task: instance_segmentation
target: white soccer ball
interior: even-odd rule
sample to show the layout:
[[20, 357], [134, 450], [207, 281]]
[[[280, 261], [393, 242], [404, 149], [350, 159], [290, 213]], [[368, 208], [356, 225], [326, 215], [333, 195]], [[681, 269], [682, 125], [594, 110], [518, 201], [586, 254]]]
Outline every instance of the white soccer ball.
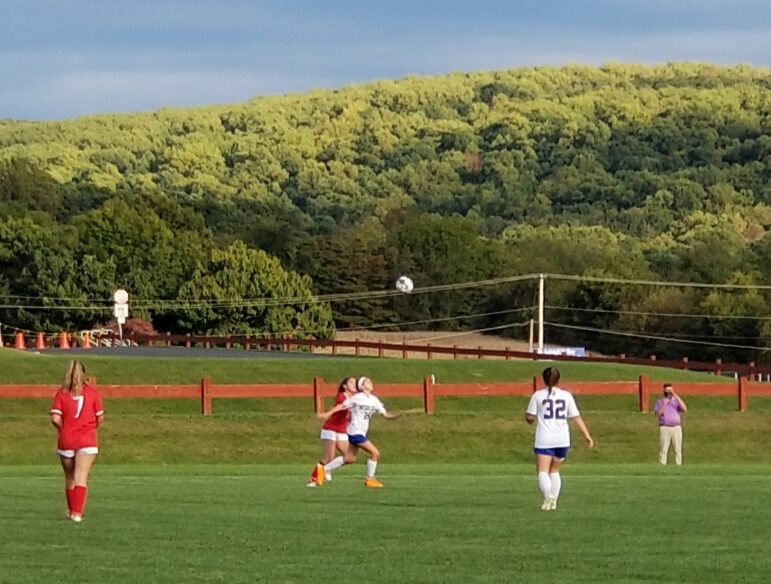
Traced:
[[410, 277], [406, 276], [400, 276], [396, 281], [395, 285], [396, 289], [404, 293], [411, 293], [414, 288], [414, 282]]

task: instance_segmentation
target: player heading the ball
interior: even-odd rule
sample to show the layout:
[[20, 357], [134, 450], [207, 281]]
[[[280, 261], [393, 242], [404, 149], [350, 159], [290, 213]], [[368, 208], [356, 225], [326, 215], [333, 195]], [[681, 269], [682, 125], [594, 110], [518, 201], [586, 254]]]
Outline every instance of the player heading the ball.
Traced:
[[326, 420], [338, 412], [345, 410], [350, 410], [350, 419], [347, 429], [349, 447], [343, 456], [339, 456], [324, 466], [321, 472], [330, 472], [346, 464], [355, 463], [359, 448], [363, 450], [369, 455], [366, 478], [364, 483], [367, 488], [380, 488], [384, 485], [376, 479], [376, 471], [381, 452], [367, 437], [371, 417], [376, 414], [380, 414], [387, 419], [397, 419], [399, 414], [390, 414], [379, 399], [373, 394], [374, 386], [371, 380], [367, 377], [359, 377], [356, 381], [356, 394], [350, 397], [327, 412], [318, 414], [319, 418]]

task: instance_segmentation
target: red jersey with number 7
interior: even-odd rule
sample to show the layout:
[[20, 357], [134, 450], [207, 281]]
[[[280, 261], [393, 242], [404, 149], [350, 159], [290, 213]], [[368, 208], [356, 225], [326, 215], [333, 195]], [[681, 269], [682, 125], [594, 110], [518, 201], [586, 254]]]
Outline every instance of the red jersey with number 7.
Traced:
[[74, 395], [62, 388], [56, 393], [50, 413], [62, 416], [62, 423], [59, 430], [58, 443], [58, 448], [62, 450], [75, 450], [88, 447], [98, 447], [97, 434], [98, 418], [103, 415], [103, 409], [100, 397], [96, 389], [88, 385], [83, 385], [81, 395]]

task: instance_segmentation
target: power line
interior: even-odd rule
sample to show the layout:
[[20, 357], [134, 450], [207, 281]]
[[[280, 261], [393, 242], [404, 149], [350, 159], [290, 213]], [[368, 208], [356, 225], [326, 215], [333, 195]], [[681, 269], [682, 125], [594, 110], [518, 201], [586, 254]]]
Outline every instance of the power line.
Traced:
[[749, 284], [717, 284], [693, 282], [673, 281], [661, 281], [645, 279], [627, 279], [607, 277], [600, 277], [581, 275], [575, 275], [553, 274], [543, 274], [547, 279], [569, 281], [578, 281], [632, 285], [638, 285], [664, 287], [700, 288], [721, 289], [754, 290], [771, 290], [771, 285]]
[[[241, 308], [267, 306], [278, 306], [296, 304], [314, 304], [385, 298], [405, 295], [405, 293], [395, 289], [387, 289], [298, 297], [264, 297], [256, 298], [197, 300], [175, 299], [132, 299], [131, 306], [136, 309], [170, 309], [221, 308]], [[0, 295], [0, 298], [36, 299], [43, 301], [79, 301], [85, 304], [56, 306], [2, 304], [0, 308], [17, 308], [29, 310], [109, 310], [112, 305], [99, 305], [109, 301], [102, 299], [92, 299], [57, 297], [41, 297], [6, 295]], [[444, 284], [416, 288], [408, 295], [416, 295], [483, 287], [533, 280], [537, 276], [534, 274], [521, 275], [458, 283]]]
[[722, 315], [708, 314], [651, 312], [623, 310], [616, 310], [596, 308], [589, 308], [571, 307], [551, 305], [545, 305], [544, 308], [549, 309], [578, 312], [613, 314], [640, 316], [655, 316], [668, 317], [691, 318], [720, 319], [751, 320], [755, 320], [766, 321], [771, 320], [771, 316], [765, 317], [760, 316], [738, 315]]
[[745, 349], [761, 351], [765, 352], [771, 350], [769, 347], [762, 347], [747, 345], [711, 342], [660, 336], [624, 331], [617, 331], [606, 329], [546, 322], [544, 324], [551, 327], [585, 331], [611, 335], [660, 341], [678, 343], [717, 347]]
[[514, 323], [489, 327], [466, 331], [441, 335], [428, 338], [412, 339], [411, 342], [426, 342], [456, 337], [485, 332], [510, 328], [522, 327], [530, 325], [530, 320], [519, 323]]

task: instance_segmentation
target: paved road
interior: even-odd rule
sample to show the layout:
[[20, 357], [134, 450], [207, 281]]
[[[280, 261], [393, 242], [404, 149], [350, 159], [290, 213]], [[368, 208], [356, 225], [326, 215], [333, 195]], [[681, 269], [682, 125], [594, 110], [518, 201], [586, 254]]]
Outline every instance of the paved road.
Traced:
[[205, 359], [210, 358], [250, 358], [315, 359], [324, 359], [335, 358], [331, 355], [311, 355], [307, 353], [274, 351], [273, 352], [254, 350], [233, 349], [168, 347], [97, 347], [90, 349], [76, 348], [67, 350], [55, 349], [45, 349], [37, 352], [52, 354], [96, 355], [137, 357], [168, 357], [177, 358], [181, 357]]

